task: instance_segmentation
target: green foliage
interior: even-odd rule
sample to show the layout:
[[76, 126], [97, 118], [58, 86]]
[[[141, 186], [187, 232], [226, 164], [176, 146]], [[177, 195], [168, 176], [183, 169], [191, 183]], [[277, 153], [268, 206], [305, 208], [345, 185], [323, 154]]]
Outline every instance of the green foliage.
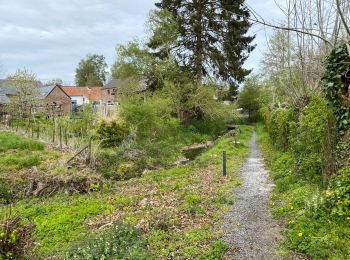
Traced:
[[226, 121], [232, 121], [236, 115], [232, 112], [233, 110], [232, 106], [224, 104], [214, 99], [216, 93], [215, 89], [217, 86], [213, 83], [204, 84], [202, 85], [194, 83], [186, 83], [180, 86], [172, 82], [168, 81], [165, 85], [164, 89], [159, 93], [161, 96], [169, 98], [172, 110], [172, 112], [177, 114], [178, 118], [185, 123], [191, 123], [194, 119], [203, 120], [203, 119], [215, 122], [221, 124]]
[[9, 133], [4, 132], [0, 132], [0, 152], [5, 152], [10, 149], [23, 150], [37, 151], [42, 150], [44, 149], [44, 145], [41, 143], [37, 141], [32, 140], [23, 138], [19, 136]]
[[251, 76], [246, 80], [244, 85], [238, 96], [237, 103], [239, 107], [244, 109], [244, 111], [248, 113], [249, 120], [257, 120], [259, 115], [259, 111], [263, 105], [267, 105], [270, 100], [270, 94], [268, 90], [263, 87], [259, 81], [258, 76]]
[[75, 259], [79, 259], [83, 260], [88, 259], [93, 259], [97, 260], [102, 259], [131, 259], [129, 260], [138, 259], [150, 259], [150, 258], [145, 245], [138, 230], [131, 226], [119, 223], [115, 223], [113, 228], [104, 233], [93, 238], [88, 239], [87, 241], [79, 245], [75, 246], [65, 253], [65, 260]]
[[93, 55], [89, 54], [86, 59], [82, 59], [79, 63], [78, 67], [76, 70], [75, 80], [77, 85], [80, 86], [103, 86], [106, 80], [107, 73], [106, 71], [107, 65], [105, 61], [105, 57], [102, 55], [93, 54]]
[[117, 59], [112, 69], [112, 77], [117, 78], [128, 79], [132, 78], [138, 80], [146, 80], [147, 85], [149, 90], [154, 90], [162, 88], [166, 80], [172, 80], [176, 82], [183, 82], [188, 79], [187, 75], [176, 63], [172, 58], [162, 59], [158, 59], [147, 46], [144, 46], [138, 42], [134, 41], [124, 45], [117, 46]]
[[[310, 257], [314, 259], [347, 259], [350, 254], [350, 242], [348, 238], [350, 234], [348, 203], [349, 192], [345, 187], [349, 186], [349, 172], [345, 170], [341, 176], [334, 179], [326, 192], [322, 192], [322, 188], [319, 183], [301, 178], [294, 173], [295, 164], [294, 155], [290, 152], [282, 152], [275, 149], [266, 131], [262, 125], [257, 126], [259, 138], [259, 143], [270, 170], [270, 173], [276, 185], [272, 199], [273, 213], [275, 217], [286, 223], [286, 239], [284, 246], [286, 249], [298, 252], [305, 253]], [[306, 110], [314, 110], [307, 107]]]
[[221, 241], [215, 241], [210, 245], [209, 249], [204, 255], [200, 257], [200, 259], [213, 260], [219, 260], [224, 258], [225, 254], [230, 247], [230, 245]]
[[185, 195], [183, 207], [184, 211], [190, 214], [201, 214], [204, 212], [202, 208], [199, 206], [202, 202], [202, 197], [196, 194], [191, 194], [186, 196]]
[[18, 212], [36, 226], [32, 237], [37, 241], [40, 241], [40, 246], [36, 252], [41, 255], [46, 256], [60, 252], [65, 251], [69, 245], [82, 239], [87, 231], [87, 221], [101, 214], [106, 214], [112, 211], [114, 207], [110, 202], [105, 201], [103, 197], [99, 197], [97, 193], [95, 197], [85, 195], [81, 195], [72, 197], [64, 196], [59, 196], [51, 198], [46, 198], [44, 202], [40, 199], [31, 199], [27, 201], [22, 201], [16, 204], [13, 210]]
[[158, 138], [167, 134], [177, 127], [178, 123], [176, 119], [171, 116], [171, 108], [169, 104], [169, 100], [167, 99], [160, 98], [156, 96], [152, 96], [147, 99], [147, 103], [136, 99], [132, 99], [122, 105], [120, 113], [121, 116], [131, 127], [136, 129], [137, 133], [137, 139], [143, 139], [148, 138], [153, 139]]
[[[140, 241], [142, 236], [152, 259], [164, 259], [168, 258], [183, 259], [220, 259], [226, 250], [228, 245], [216, 241], [220, 235], [220, 221], [228, 204], [232, 202], [232, 188], [237, 185], [238, 181], [235, 174], [230, 174], [223, 180], [221, 172], [221, 157], [223, 149], [228, 151], [228, 166], [231, 173], [238, 171], [239, 167], [248, 153], [247, 143], [251, 136], [252, 128], [248, 126], [241, 126], [242, 133], [239, 137], [240, 145], [232, 147], [232, 138], [222, 137], [217, 140], [217, 145], [203, 153], [199, 161], [184, 167], [174, 167], [169, 169], [149, 170], [139, 178], [126, 181], [110, 182], [99, 192], [83, 195], [76, 194], [70, 195], [61, 195], [45, 198], [26, 198], [14, 204], [12, 210], [21, 214], [36, 226], [33, 235], [33, 239], [36, 243], [33, 254], [29, 255], [29, 259], [63, 258], [66, 251], [70, 255], [75, 255], [80, 259], [91, 254], [97, 255], [104, 249], [109, 251], [114, 248], [109, 238], [113, 237], [121, 243], [117, 250], [119, 252], [129, 252], [133, 250], [134, 241], [127, 244], [122, 242], [123, 235], [113, 236], [114, 228], [100, 234], [93, 232], [111, 218], [121, 220], [125, 223], [131, 223], [142, 228], [143, 233], [134, 237], [136, 241]], [[194, 132], [186, 127], [180, 126], [177, 130], [181, 144], [208, 137]], [[183, 206], [195, 206], [201, 209], [201, 214], [184, 211]], [[112, 162], [120, 156], [111, 155], [106, 162]], [[7, 208], [2, 205], [0, 212], [1, 217]], [[167, 141], [171, 146], [178, 139], [172, 139]], [[93, 184], [89, 189], [97, 189]], [[103, 235], [111, 231], [112, 235]], [[140, 251], [146, 247], [139, 247]], [[135, 256], [130, 259], [139, 259]], [[115, 149], [103, 149], [110, 151]]]
[[102, 121], [96, 130], [97, 136], [98, 139], [101, 140], [101, 146], [105, 148], [108, 147], [115, 147], [122, 143], [123, 140], [129, 135], [130, 131], [129, 127], [128, 126], [125, 122], [120, 122], [112, 121], [110, 122]]
[[36, 152], [20, 151], [21, 152], [10, 153], [6, 154], [1, 157], [0, 158], [0, 165], [2, 166], [0, 170], [0, 173], [5, 172], [16, 170], [20, 170], [24, 168], [28, 168], [32, 166], [38, 166], [40, 163], [40, 153]]
[[2, 221], [0, 225], [0, 259], [20, 259], [24, 257], [26, 252], [27, 254], [31, 248], [31, 243], [30, 238], [33, 227], [33, 225], [23, 224], [23, 218], [20, 216], [9, 216]]
[[11, 133], [1, 132], [0, 137], [0, 174], [12, 171], [16, 171], [33, 166], [37, 166], [40, 164], [40, 160], [44, 153], [44, 145], [37, 141], [26, 139]]
[[[156, 4], [161, 10], [169, 11], [174, 17], [171, 24], [177, 23], [172, 28], [178, 28], [177, 37], [173, 37], [174, 42], [170, 52], [182, 67], [185, 67], [196, 75], [196, 80], [201, 81], [204, 76], [212, 77], [226, 83], [231, 86], [237, 87], [237, 83], [243, 82], [244, 77], [251, 72], [243, 68], [242, 66], [248, 55], [254, 48], [251, 44], [254, 38], [246, 35], [250, 25], [248, 20], [249, 16], [249, 12], [244, 6], [244, 0], [232, 2], [228, 5], [223, 2], [201, 1], [197, 2], [193, 1], [175, 1], [163, 0]], [[163, 27], [169, 28], [169, 19], [162, 19], [150, 40], [149, 46], [162, 58], [169, 48], [169, 42], [159, 40], [159, 28]], [[239, 19], [233, 14], [239, 14]]]
[[269, 114], [265, 114], [264, 117], [266, 121], [267, 128], [271, 138], [276, 146], [276, 147], [286, 150], [289, 145], [289, 138], [291, 129], [290, 128], [291, 123], [294, 121], [295, 115], [293, 109], [277, 108], [270, 112], [265, 110]]
[[3, 181], [0, 184], [0, 204], [5, 203], [3, 204], [7, 204], [11, 203], [14, 196], [14, 193], [10, 186], [7, 182]]
[[350, 125], [350, 103], [344, 103], [345, 100], [342, 98], [349, 98], [348, 102], [350, 102], [349, 95], [349, 83], [346, 84], [343, 79], [346, 72], [350, 70], [349, 61], [350, 63], [350, 54], [347, 49], [346, 45], [342, 45], [333, 49], [332, 53], [327, 57], [326, 66], [326, 70], [325, 74], [323, 78], [324, 84], [324, 88], [328, 102], [332, 105], [340, 134], [344, 134], [349, 129]]
[[338, 176], [335, 177], [331, 182], [327, 191], [325, 192], [327, 204], [327, 209], [331, 210], [331, 214], [337, 216], [341, 218], [346, 218], [350, 221], [350, 167], [347, 167], [340, 172]]
[[328, 136], [328, 124], [331, 119], [331, 112], [327, 106], [326, 102], [322, 97], [314, 96], [309, 103], [303, 110], [299, 118], [299, 122], [290, 124], [293, 131], [291, 139], [290, 137], [291, 149], [296, 161], [297, 172], [303, 176], [311, 178], [317, 176], [321, 176], [324, 163], [331, 163], [327, 161], [323, 162], [324, 153], [331, 153], [332, 151], [327, 150], [327, 138], [335, 138]]

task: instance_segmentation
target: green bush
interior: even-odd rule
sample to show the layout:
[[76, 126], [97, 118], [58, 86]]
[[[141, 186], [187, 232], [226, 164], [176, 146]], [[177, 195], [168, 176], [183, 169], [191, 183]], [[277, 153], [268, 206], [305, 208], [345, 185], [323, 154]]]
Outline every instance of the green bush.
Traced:
[[334, 139], [334, 136], [329, 136], [328, 123], [331, 118], [331, 112], [328, 108], [325, 99], [318, 96], [314, 96], [306, 107], [302, 111], [299, 117], [299, 122], [291, 124], [293, 131], [292, 137], [290, 139], [290, 146], [296, 162], [296, 169], [298, 173], [305, 177], [309, 178], [320, 177], [322, 174], [322, 167], [332, 162], [324, 161], [325, 153], [331, 154], [332, 152], [331, 147], [328, 146], [327, 138]]
[[115, 147], [122, 143], [123, 140], [129, 135], [130, 131], [129, 127], [128, 126], [125, 122], [120, 122], [112, 121], [110, 122], [102, 121], [96, 130], [98, 139], [101, 140], [101, 144], [102, 148]]
[[[343, 218], [350, 218], [350, 167], [347, 167], [340, 172], [338, 176], [333, 179], [330, 184], [329, 189], [324, 193], [326, 194], [327, 208], [330, 209], [331, 214]], [[350, 221], [350, 219], [346, 220]]]
[[122, 105], [120, 113], [121, 116], [131, 127], [136, 129], [137, 133], [137, 140], [150, 139], [157, 139], [162, 137], [166, 135], [170, 132], [174, 130], [178, 125], [178, 121], [172, 117], [170, 104], [168, 99], [160, 98], [156, 96], [153, 96], [148, 98], [146, 102], [136, 99], [131, 99], [127, 101]]
[[269, 132], [271, 138], [276, 147], [283, 150], [287, 150], [289, 146], [290, 127], [291, 123], [295, 120], [295, 114], [293, 110], [291, 109], [282, 108], [278, 108], [274, 110], [273, 110], [270, 115], [266, 115], [267, 119], [268, 119], [267, 124], [267, 128]]
[[291, 151], [284, 152], [276, 150], [273, 146], [261, 125], [258, 125], [259, 143], [270, 169], [270, 173], [276, 185], [272, 199], [273, 212], [274, 216], [282, 220], [281, 222], [287, 223], [285, 229], [286, 240], [284, 243], [285, 248], [294, 252], [305, 253], [312, 259], [347, 259], [350, 254], [350, 243], [348, 238], [350, 234], [349, 224], [350, 220], [349, 203], [349, 199], [350, 173], [350, 169], [343, 170], [341, 175], [335, 178], [331, 183], [328, 190], [323, 193], [319, 182], [312, 180], [307, 180], [296, 175], [294, 170], [296, 162]]
[[118, 223], [113, 226], [112, 229], [94, 238], [89, 239], [84, 243], [80, 245], [75, 246], [65, 253], [65, 260], [76, 259], [82, 259], [80, 260], [91, 259], [97, 260], [102, 259], [131, 259], [129, 260], [138, 259], [150, 259], [148, 252], [139, 232], [134, 228], [128, 225]]

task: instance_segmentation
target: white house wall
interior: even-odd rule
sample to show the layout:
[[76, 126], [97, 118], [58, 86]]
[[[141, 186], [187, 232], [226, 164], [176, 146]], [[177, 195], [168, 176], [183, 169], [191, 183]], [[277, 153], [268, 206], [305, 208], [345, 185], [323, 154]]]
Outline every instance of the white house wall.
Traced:
[[85, 104], [89, 104], [89, 100], [86, 98], [82, 96], [73, 96], [71, 97], [72, 103], [74, 100], [77, 104], [77, 106], [80, 106]]

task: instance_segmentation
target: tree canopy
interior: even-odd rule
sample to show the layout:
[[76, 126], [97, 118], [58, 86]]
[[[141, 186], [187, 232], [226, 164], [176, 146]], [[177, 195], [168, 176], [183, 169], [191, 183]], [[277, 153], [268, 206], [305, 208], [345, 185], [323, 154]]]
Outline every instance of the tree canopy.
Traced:
[[205, 77], [210, 77], [228, 84], [235, 89], [251, 71], [243, 68], [243, 64], [248, 57], [249, 53], [255, 48], [251, 44], [255, 36], [247, 36], [247, 32], [251, 25], [248, 20], [249, 16], [249, 12], [244, 5], [244, 0], [233, 1], [195, 0], [163, 0], [155, 5], [160, 9], [168, 12], [172, 15], [173, 19], [163, 13], [158, 20], [153, 20], [153, 24], [157, 25], [153, 35], [150, 40], [148, 46], [153, 49], [160, 58], [164, 58], [167, 54], [173, 55], [180, 66], [189, 68], [200, 82]]
[[86, 59], [82, 59], [79, 63], [78, 67], [76, 70], [76, 74], [75, 79], [77, 86], [103, 86], [106, 80], [107, 74], [107, 65], [105, 61], [105, 57], [102, 55], [93, 54], [89, 54]]
[[12, 100], [12, 106], [16, 107], [19, 111], [19, 115], [22, 117], [26, 116], [32, 112], [31, 108], [39, 103], [41, 98], [40, 91], [39, 91], [37, 78], [35, 74], [25, 69], [21, 70], [19, 68], [16, 73], [7, 77], [8, 85], [16, 92]]

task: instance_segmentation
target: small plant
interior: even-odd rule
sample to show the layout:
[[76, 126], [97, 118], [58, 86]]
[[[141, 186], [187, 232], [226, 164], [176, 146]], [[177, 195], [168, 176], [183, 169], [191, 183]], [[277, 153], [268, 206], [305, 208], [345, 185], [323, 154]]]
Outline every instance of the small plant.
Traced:
[[201, 214], [204, 212], [203, 208], [200, 207], [200, 205], [203, 199], [198, 195], [189, 195], [185, 197], [185, 202], [183, 206], [185, 211], [190, 214]]
[[10, 216], [3, 221], [0, 226], [0, 259], [18, 259], [24, 256], [30, 249], [32, 245], [32, 241], [30, 240], [30, 236], [33, 229], [33, 225], [26, 225], [22, 223], [22, 217], [18, 216]]
[[14, 193], [11, 188], [6, 182], [2, 182], [1, 184], [0, 182], [0, 204], [2, 203], [6, 204], [10, 204], [13, 198], [14, 194]]
[[83, 244], [72, 248], [66, 253], [64, 259], [68, 260], [73, 259], [79, 259], [83, 260], [88, 259], [135, 259], [150, 259], [144, 243], [141, 238], [140, 233], [134, 228], [128, 225], [116, 223], [111, 230], [107, 231], [107, 232], [87, 241]]

